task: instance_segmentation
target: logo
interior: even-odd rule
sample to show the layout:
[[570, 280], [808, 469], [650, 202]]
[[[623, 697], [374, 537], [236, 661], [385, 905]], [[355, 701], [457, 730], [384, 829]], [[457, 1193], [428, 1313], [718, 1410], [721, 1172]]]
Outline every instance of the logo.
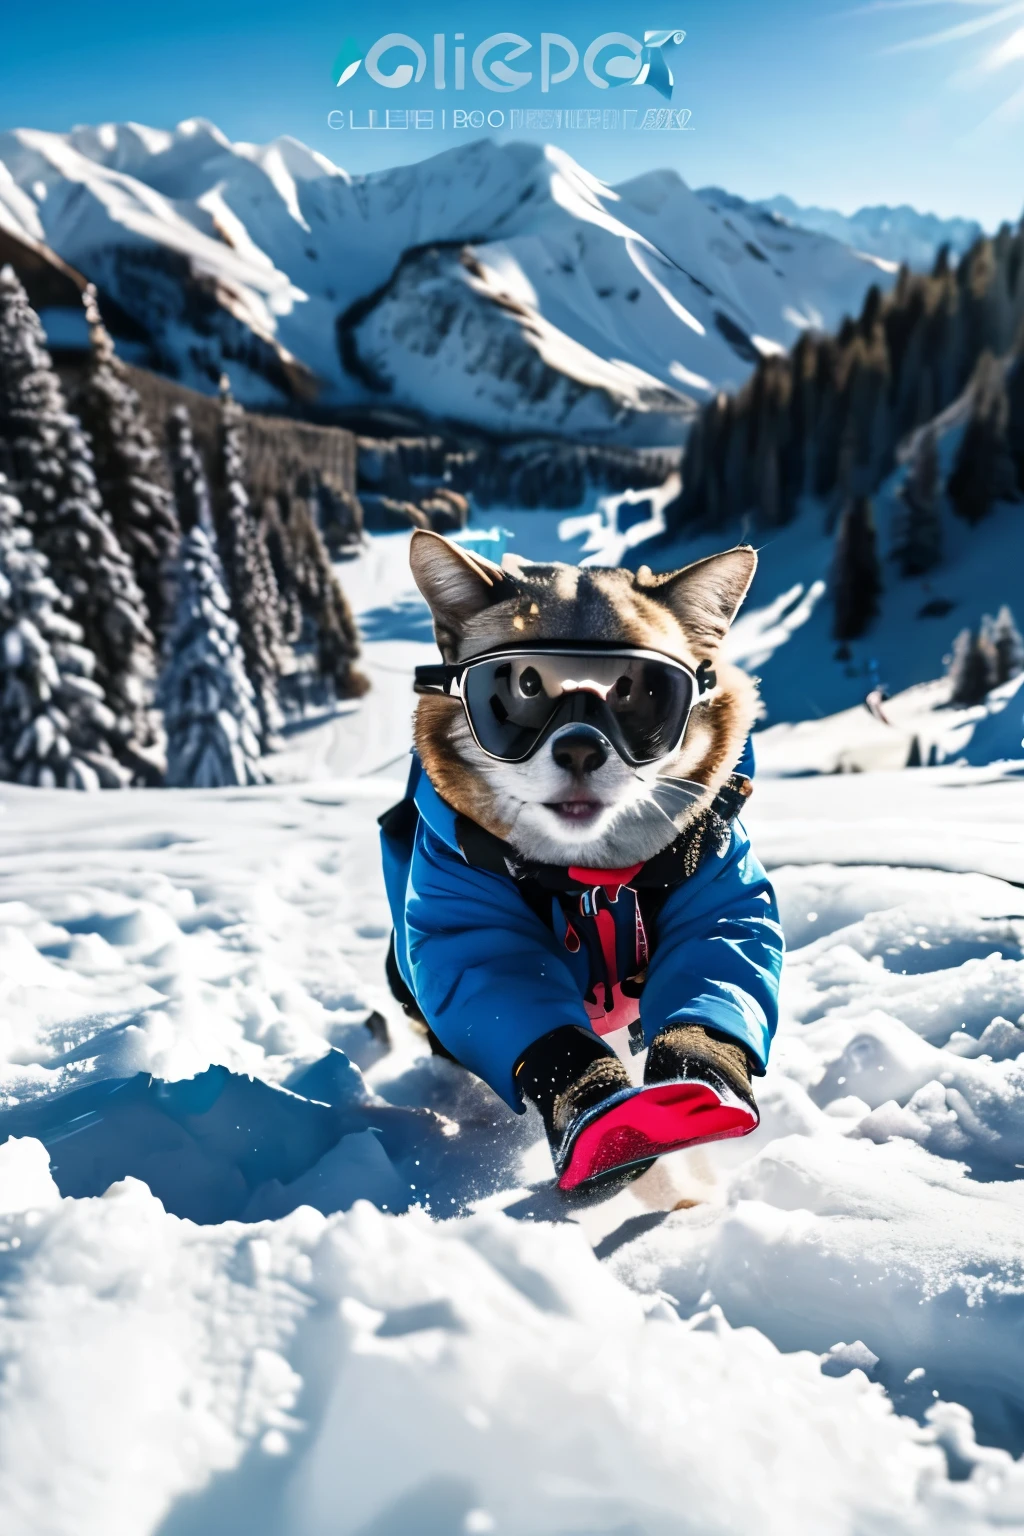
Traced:
[[353, 39], [346, 38], [335, 59], [332, 72], [335, 84], [340, 87], [355, 75], [363, 61], [362, 52]]
[[332, 77], [337, 88], [348, 83], [362, 68], [374, 84], [393, 91], [424, 81], [430, 63], [433, 90], [466, 90], [467, 62], [470, 76], [484, 90], [506, 94], [521, 90], [538, 78], [542, 94], [574, 78], [581, 64], [588, 83], [601, 90], [625, 86], [649, 86], [671, 102], [675, 82], [668, 57], [686, 39], [684, 30], [646, 30], [641, 41], [623, 32], [606, 32], [594, 38], [581, 54], [575, 42], [563, 34], [542, 32], [536, 42], [515, 32], [496, 32], [468, 51], [464, 32], [454, 33], [450, 47], [447, 33], [432, 33], [429, 50], [418, 38], [398, 31], [382, 35], [365, 51], [351, 38], [346, 38], [334, 62]]

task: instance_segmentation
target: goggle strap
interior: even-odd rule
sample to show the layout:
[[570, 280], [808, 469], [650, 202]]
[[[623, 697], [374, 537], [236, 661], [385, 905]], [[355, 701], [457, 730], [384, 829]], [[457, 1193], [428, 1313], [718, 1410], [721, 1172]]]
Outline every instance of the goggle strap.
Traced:
[[465, 670], [464, 666], [447, 664], [427, 664], [416, 666], [414, 674], [414, 691], [418, 694], [451, 695], [453, 685]]
[[717, 676], [710, 660], [704, 660], [698, 666], [695, 675], [699, 697], [717, 687]]
[[[451, 685], [459, 679], [464, 671], [475, 662], [471, 660], [461, 664], [428, 664], [416, 666], [414, 672], [414, 690], [418, 693], [436, 693], [451, 694]], [[710, 660], [703, 660], [694, 673], [698, 694], [702, 696], [716, 687], [717, 677]], [[660, 658], [668, 661], [668, 665], [677, 664], [667, 658]], [[485, 657], [479, 660], [490, 659]]]

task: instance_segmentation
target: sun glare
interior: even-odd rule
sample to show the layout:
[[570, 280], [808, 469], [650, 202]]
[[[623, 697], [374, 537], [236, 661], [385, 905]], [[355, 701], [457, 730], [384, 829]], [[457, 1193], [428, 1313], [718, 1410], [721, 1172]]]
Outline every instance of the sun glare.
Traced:
[[[949, 81], [962, 86], [977, 86], [984, 80], [987, 98], [983, 116], [972, 126], [975, 134], [987, 128], [1003, 129], [1024, 116], [1024, 20], [1024, 0], [903, 0], [878, 0], [862, 8], [862, 12], [926, 12], [948, 24], [917, 29], [882, 49], [887, 54], [948, 49], [951, 67]], [[952, 20], [958, 13], [962, 19]]]

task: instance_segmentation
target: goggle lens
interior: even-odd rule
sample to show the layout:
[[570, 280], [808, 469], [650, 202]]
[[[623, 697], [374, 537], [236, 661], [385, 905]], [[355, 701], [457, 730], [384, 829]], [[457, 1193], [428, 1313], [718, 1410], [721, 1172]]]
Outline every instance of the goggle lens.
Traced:
[[611, 737], [613, 745], [635, 764], [654, 761], [672, 751], [681, 738], [693, 699], [693, 681], [689, 673], [666, 659], [601, 652], [529, 653], [508, 654], [470, 664], [462, 679], [462, 694], [472, 727], [484, 752], [507, 761], [523, 761], [537, 748], [544, 733], [567, 722], [589, 723]]

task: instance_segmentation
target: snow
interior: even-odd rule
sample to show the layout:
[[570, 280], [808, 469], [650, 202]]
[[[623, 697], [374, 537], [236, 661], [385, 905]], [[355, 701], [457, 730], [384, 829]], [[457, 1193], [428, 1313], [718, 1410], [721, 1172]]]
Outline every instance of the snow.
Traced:
[[[596, 1207], [566, 1210], [553, 1195], [539, 1120], [515, 1117], [458, 1067], [425, 1056], [383, 983], [389, 921], [378, 868], [375, 817], [401, 793], [411, 709], [410, 669], [433, 645], [404, 564], [408, 537], [390, 536], [338, 569], [361, 617], [374, 690], [365, 701], [293, 736], [271, 762], [278, 782], [252, 789], [81, 794], [0, 788], [0, 1136], [0, 1421], [0, 1527], [11, 1536], [328, 1536], [452, 1536], [458, 1532], [731, 1536], [756, 1523], [768, 1536], [1024, 1532], [1020, 1357], [1024, 1310], [1024, 1048], [1024, 793], [1019, 764], [950, 765], [905, 772], [759, 776], [748, 825], [777, 885], [789, 944], [779, 1039], [759, 1094], [764, 1121], [753, 1137], [668, 1158], [629, 1191]], [[554, 548], [617, 532], [617, 508], [593, 508], [598, 524], [568, 531], [554, 516], [494, 517], [522, 552]], [[365, 1022], [375, 1011], [388, 1019], [391, 1048]]]
[[566, 516], [558, 525], [559, 539], [566, 543], [585, 535], [580, 549], [579, 565], [621, 565], [628, 559], [628, 552], [665, 532], [665, 507], [678, 494], [680, 483], [678, 474], [673, 474], [662, 486], [646, 490], [629, 490], [597, 496], [595, 511]]
[[950, 685], [945, 679], [916, 684], [882, 703], [883, 720], [861, 704], [814, 721], [782, 722], [759, 733], [759, 760], [765, 767], [786, 773], [820, 773], [894, 769], [906, 766], [916, 741], [921, 762], [964, 762], [979, 765], [1001, 761], [1024, 761], [1024, 680], [1019, 676], [991, 691], [983, 704], [955, 708], [949, 703]]
[[0, 1147], [0, 1214], [8, 1216], [28, 1211], [37, 1211], [60, 1202], [60, 1194], [50, 1174], [49, 1159], [45, 1148], [38, 1140], [12, 1137]]
[[[697, 401], [744, 380], [760, 353], [788, 348], [810, 321], [831, 328], [860, 306], [870, 283], [894, 278], [847, 245], [821, 234], [773, 222], [756, 210], [711, 207], [671, 171], [654, 172], [611, 189], [556, 147], [476, 139], [411, 166], [356, 178], [292, 139], [261, 146], [231, 143], [212, 125], [196, 118], [165, 134], [130, 123], [78, 129], [67, 135], [24, 129], [0, 134], [0, 219], [45, 241], [123, 306], [146, 329], [163, 366], [201, 389], [209, 385], [193, 354], [206, 359], [217, 338], [197, 335], [188, 318], [185, 289], [197, 282], [246, 327], [312, 370], [326, 404], [381, 404], [366, 373], [382, 373], [394, 404], [500, 431], [555, 431], [607, 440], [654, 444], [678, 442]], [[180, 313], [168, 315], [165, 285], [158, 305], [138, 253], [175, 257]], [[369, 309], [347, 333], [359, 365], [342, 365], [335, 325], [359, 300]], [[266, 403], [272, 386], [230, 371], [245, 403]], [[458, 254], [464, 246], [482, 276], [471, 282]], [[432, 286], [438, 303], [424, 310], [422, 294]], [[245, 349], [235, 345], [221, 356], [225, 364]], [[549, 410], [551, 389], [568, 397]], [[581, 383], [587, 399], [572, 408]]]
[[822, 861], [842, 865], [868, 862], [961, 873], [974, 871], [1010, 882], [1019, 881], [1024, 864], [1024, 806], [1021, 764], [977, 769], [957, 767], [819, 777], [772, 777], [770, 768], [759, 778], [758, 795], [748, 818], [756, 833], [759, 853], [776, 865], [791, 859], [803, 865]]

